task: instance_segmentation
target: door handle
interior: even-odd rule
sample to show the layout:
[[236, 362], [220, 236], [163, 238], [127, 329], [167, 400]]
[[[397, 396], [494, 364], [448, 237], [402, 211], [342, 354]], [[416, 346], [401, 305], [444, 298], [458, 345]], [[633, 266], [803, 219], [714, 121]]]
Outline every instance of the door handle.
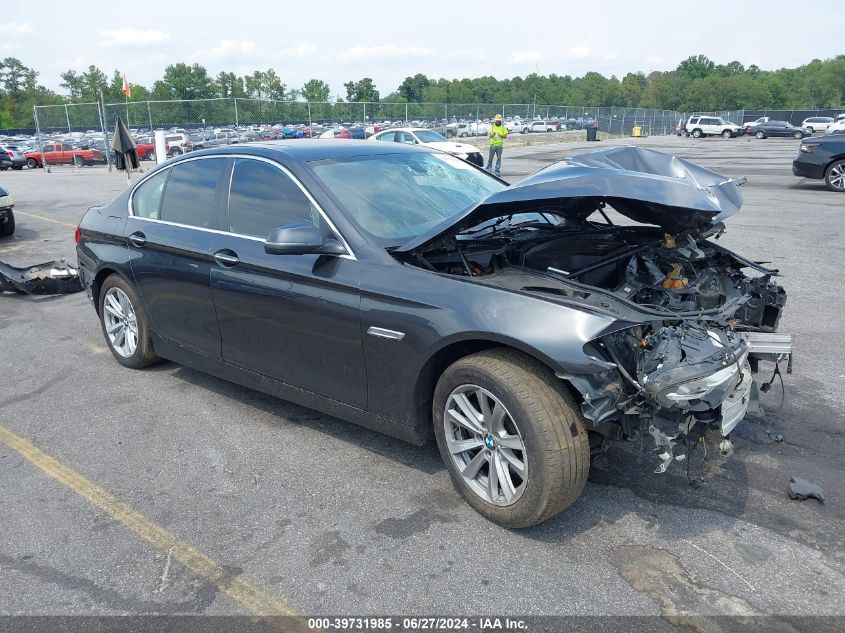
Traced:
[[233, 251], [226, 249], [214, 253], [213, 257], [217, 264], [224, 268], [231, 268], [238, 265], [240, 261], [236, 254]]
[[143, 247], [147, 241], [146, 237], [143, 232], [138, 231], [131, 234], [128, 239], [134, 246], [139, 247]]

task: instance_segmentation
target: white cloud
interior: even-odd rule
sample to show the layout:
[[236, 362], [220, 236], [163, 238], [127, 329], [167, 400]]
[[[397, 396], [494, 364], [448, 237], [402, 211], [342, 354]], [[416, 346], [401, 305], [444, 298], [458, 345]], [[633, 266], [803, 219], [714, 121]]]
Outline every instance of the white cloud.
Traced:
[[536, 51], [530, 50], [524, 51], [516, 51], [512, 52], [509, 58], [509, 62], [516, 64], [524, 64], [539, 61], [543, 59], [543, 55]]
[[10, 43], [5, 43], [1, 45], [0, 46], [0, 52], [7, 53], [5, 52], [10, 52], [17, 49], [18, 47], [17, 45]]
[[311, 56], [318, 48], [307, 41], [303, 41], [295, 46], [280, 50], [276, 54], [277, 57], [285, 59], [291, 58], [296, 59], [303, 59]]
[[16, 36], [33, 34], [36, 32], [29, 23], [12, 21], [7, 23], [0, 23], [0, 32], [7, 36]]
[[580, 47], [573, 47], [568, 50], [568, 56], [573, 59], [585, 59], [593, 56], [595, 54], [591, 48], [584, 46]]
[[105, 30], [99, 31], [100, 42], [102, 46], [111, 47], [124, 46], [139, 47], [156, 45], [166, 41], [171, 37], [171, 33], [158, 29], [139, 29], [127, 27], [119, 29]]
[[223, 39], [216, 47], [196, 50], [192, 57], [199, 59], [218, 60], [236, 58], [245, 55], [249, 55], [255, 48], [255, 43], [250, 40], [237, 40]]
[[604, 55], [602, 59], [605, 61], [613, 61], [619, 59], [619, 54], [615, 52], [609, 52]]
[[389, 59], [402, 59], [426, 57], [432, 55], [434, 51], [430, 48], [413, 46], [404, 47], [393, 44], [370, 46], [356, 45], [335, 55], [335, 59], [342, 61], [356, 61], [376, 59], [386, 60]]

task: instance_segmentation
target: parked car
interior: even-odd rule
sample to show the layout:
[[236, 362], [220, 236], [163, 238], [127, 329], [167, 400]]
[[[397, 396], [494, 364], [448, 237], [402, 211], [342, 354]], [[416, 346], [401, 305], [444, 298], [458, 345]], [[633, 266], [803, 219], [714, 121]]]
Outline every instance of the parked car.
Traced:
[[165, 134], [165, 145], [168, 158], [181, 155], [192, 150], [193, 148], [193, 143], [185, 133]]
[[557, 127], [552, 123], [541, 120], [534, 120], [528, 123], [528, 132], [541, 133], [551, 132], [556, 131]]
[[695, 115], [690, 117], [686, 125], [686, 133], [695, 138], [702, 138], [708, 136], [721, 136], [725, 138], [731, 138], [739, 136], [744, 132], [741, 126], [725, 120], [720, 117]]
[[826, 131], [828, 127], [834, 123], [835, 121], [833, 117], [809, 117], [802, 122], [801, 127], [812, 133], [819, 131]]
[[198, 150], [225, 145], [236, 144], [239, 142], [239, 136], [237, 133], [229, 131], [224, 131], [220, 132], [217, 132], [195, 142], [192, 141], [192, 150]]
[[805, 138], [812, 135], [810, 132], [803, 128], [795, 126], [785, 121], [769, 121], [769, 122], [752, 127], [749, 133], [754, 135], [758, 139], [763, 139], [771, 137], [791, 137], [797, 139]]
[[7, 144], [0, 144], [0, 170], [4, 171], [10, 168], [16, 170], [21, 170], [26, 164], [26, 159], [18, 146]]
[[87, 165], [100, 164], [106, 162], [105, 154], [101, 151], [96, 149], [90, 149], [74, 148], [70, 143], [48, 142], [43, 145], [43, 159], [41, 151], [35, 150], [24, 154], [27, 164], [31, 168], [43, 167], [43, 161], [49, 164], [72, 164], [78, 167]]
[[13, 235], [15, 230], [15, 220], [13, 211], [14, 203], [12, 196], [4, 188], [0, 187], [0, 237], [8, 237]]
[[481, 153], [475, 146], [464, 143], [450, 141], [442, 135], [432, 130], [417, 128], [394, 128], [369, 137], [371, 141], [393, 142], [432, 148], [458, 157], [480, 167], [484, 167], [484, 159]]
[[829, 125], [825, 132], [827, 135], [834, 134], [839, 134], [845, 132], [845, 117], [843, 117], [838, 119], [835, 123]]
[[[164, 358], [421, 445], [434, 436], [453, 483], [471, 506], [488, 519], [511, 528], [531, 527], [575, 503], [585, 486], [591, 461], [613, 438], [654, 444], [659, 473], [683, 458], [707, 428], [728, 436], [744, 417], [753, 393], [753, 370], [766, 354], [791, 356], [789, 335], [775, 334], [786, 297], [772, 270], [733, 253], [712, 240], [742, 204], [736, 181], [672, 156], [634, 147], [615, 147], [552, 165], [512, 186], [447, 154], [402, 143], [316, 141], [308, 143], [217, 148], [161, 164], [103, 206], [89, 209], [76, 231], [79, 274], [99, 318], [106, 344], [119, 364], [137, 370]], [[607, 204], [635, 223], [618, 226], [602, 219]]]
[[362, 140], [367, 138], [368, 136], [364, 128], [359, 126], [353, 126], [347, 129], [350, 135], [350, 138], [355, 139]]
[[139, 160], [145, 160], [156, 161], [155, 145], [154, 138], [150, 137], [142, 137], [136, 140], [136, 152]]
[[281, 138], [286, 139], [290, 139], [303, 138], [304, 134], [302, 130], [290, 127], [285, 127], [280, 130], [280, 134]]
[[326, 130], [320, 134], [319, 138], [324, 139], [351, 139], [352, 137], [348, 129], [344, 127], [337, 127]]
[[764, 116], [753, 121], [744, 123], [743, 127], [747, 133], [751, 134], [751, 129], [755, 127], [769, 122], [771, 118]]
[[317, 126], [310, 126], [302, 129], [303, 136], [306, 138], [315, 138], [320, 136], [325, 131], [323, 127]]
[[799, 149], [799, 153], [793, 162], [793, 174], [804, 178], [823, 179], [830, 190], [838, 192], [845, 192], [845, 135], [836, 134], [803, 140]]

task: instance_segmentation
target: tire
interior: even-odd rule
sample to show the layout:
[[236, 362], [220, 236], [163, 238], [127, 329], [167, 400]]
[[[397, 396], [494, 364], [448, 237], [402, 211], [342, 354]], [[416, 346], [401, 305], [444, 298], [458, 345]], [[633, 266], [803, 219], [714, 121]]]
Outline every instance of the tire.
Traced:
[[842, 193], [845, 192], [845, 159], [836, 161], [829, 166], [825, 173], [825, 183], [830, 190]]
[[5, 165], [0, 165], [0, 171], [5, 171], [10, 168], [9, 167]]
[[16, 166], [12, 166], [12, 169], [15, 170], [19, 171], [23, 169], [23, 167], [22, 165], [18, 165]]
[[733, 134], [730, 130], [726, 130], [722, 132], [721, 136], [726, 139], [734, 137], [733, 136]]
[[800, 140], [804, 138], [804, 135], [800, 132], [796, 132], [793, 134], [793, 138], [797, 140]]
[[157, 162], [157, 156], [155, 152], [150, 152], [147, 156], [147, 160], [154, 162]]
[[9, 237], [13, 235], [15, 231], [15, 219], [12, 211], [8, 211], [6, 218], [7, 217], [6, 223], [0, 224], [0, 237]]
[[701, 129], [697, 129], [693, 130], [692, 135], [695, 138], [702, 138], [704, 135]]
[[[104, 281], [99, 291], [98, 306], [102, 331], [107, 344], [115, 359], [124, 366], [135, 369], [140, 369], [154, 364], [160, 360], [153, 350], [147, 319], [139, 297], [133, 286], [117, 274], [113, 274]], [[134, 349], [129, 345], [131, 339], [123, 338], [124, 346], [117, 347], [121, 340], [119, 336], [120, 330], [116, 333], [114, 342], [108, 331], [120, 318], [120, 313], [127, 318], [123, 326], [123, 336], [127, 338], [132, 331], [133, 316], [135, 324], [134, 333], [135, 342]], [[110, 307], [105, 307], [108, 298]], [[113, 303], [111, 297], [118, 303]]]
[[181, 149], [179, 148], [174, 148], [171, 152], [171, 156], [178, 156], [182, 154], [183, 153]]
[[[577, 406], [561, 382], [541, 363], [513, 350], [493, 349], [462, 358], [447, 368], [438, 381], [433, 400], [433, 419], [435, 435], [440, 452], [454, 485], [474, 509], [492, 522], [510, 528], [526, 528], [546, 520], [574, 503], [585, 487], [590, 465], [589, 441]], [[476, 432], [470, 431], [446, 410], [463, 411], [458, 401], [461, 396], [478, 413], [485, 409], [478, 398], [485, 398], [492, 422], [500, 405], [505, 408], [498, 430], [495, 423], [487, 427], [482, 414], [475, 418]], [[495, 498], [490, 492], [490, 467], [497, 463], [498, 482], [511, 482], [510, 499], [502, 484], [495, 485]], [[475, 473], [465, 479], [461, 471], [474, 466]], [[521, 464], [525, 478], [520, 477], [518, 468], [513, 464]], [[465, 441], [464, 450], [458, 450], [460, 441]]]
[[523, 127], [520, 132], [521, 134], [525, 134], [529, 132], [529, 130], [528, 129]]
[[40, 167], [39, 163], [36, 159], [32, 158], [28, 158], [27, 160], [27, 164], [28, 168], [33, 169]]
[[766, 137], [765, 133], [761, 131], [758, 131], [755, 135], [756, 138], [759, 139], [765, 139]]
[[73, 165], [77, 167], [82, 167], [86, 164], [85, 163], [84, 159], [80, 156], [78, 155], [74, 155], [73, 160]]
[[805, 128], [811, 135], [814, 134], [815, 131], [814, 130], [812, 127], [808, 127], [806, 128]]

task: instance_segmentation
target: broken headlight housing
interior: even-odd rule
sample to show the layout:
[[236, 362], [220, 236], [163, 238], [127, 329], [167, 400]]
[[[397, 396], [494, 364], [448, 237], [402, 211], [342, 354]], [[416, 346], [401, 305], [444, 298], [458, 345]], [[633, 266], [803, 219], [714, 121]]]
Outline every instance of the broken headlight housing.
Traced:
[[676, 404], [682, 404], [706, 397], [709, 393], [726, 385], [734, 379], [739, 372], [738, 364], [731, 365], [704, 377], [668, 387], [657, 394], [656, 398], [663, 406], [670, 407]]

